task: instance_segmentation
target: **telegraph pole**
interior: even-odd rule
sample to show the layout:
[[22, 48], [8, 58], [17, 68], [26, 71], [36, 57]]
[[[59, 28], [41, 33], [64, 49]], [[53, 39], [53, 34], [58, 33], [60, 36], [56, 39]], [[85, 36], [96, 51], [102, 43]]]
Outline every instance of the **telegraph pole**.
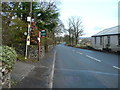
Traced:
[[28, 23], [28, 32], [26, 40], [26, 48], [25, 55], [25, 59], [27, 59], [28, 49], [28, 45], [30, 45], [30, 37], [31, 25], [32, 13], [32, 0], [31, 0], [30, 7], [30, 11], [29, 16], [31, 17], [27, 17], [27, 21], [31, 22], [30, 23], [29, 25]]
[[31, 18], [30, 22], [30, 26], [31, 26], [32, 14], [32, 0], [31, 0], [30, 11], [29, 15]]

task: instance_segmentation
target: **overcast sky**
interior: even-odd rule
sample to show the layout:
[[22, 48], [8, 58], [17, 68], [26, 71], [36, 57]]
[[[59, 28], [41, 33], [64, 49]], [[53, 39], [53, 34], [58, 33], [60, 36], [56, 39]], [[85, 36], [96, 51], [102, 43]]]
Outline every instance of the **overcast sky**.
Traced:
[[117, 26], [118, 24], [118, 4], [119, 0], [59, 0], [61, 1], [60, 10], [60, 18], [64, 24], [66, 28], [68, 28], [67, 25], [67, 21], [70, 16], [78, 16], [82, 17], [84, 28], [85, 37], [88, 37], [95, 34], [100, 31], [106, 28], [113, 27], [113, 26]]

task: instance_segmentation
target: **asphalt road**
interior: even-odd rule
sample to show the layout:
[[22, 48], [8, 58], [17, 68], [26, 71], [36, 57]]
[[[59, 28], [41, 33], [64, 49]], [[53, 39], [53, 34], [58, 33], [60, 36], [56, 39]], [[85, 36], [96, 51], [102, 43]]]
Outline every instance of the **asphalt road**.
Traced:
[[120, 74], [118, 74], [118, 71], [120, 71], [120, 69], [118, 65], [118, 58], [119, 56], [114, 54], [101, 52], [88, 50], [75, 48], [66, 46], [63, 44], [59, 44], [61, 45], [56, 46], [56, 51], [55, 66], [54, 73], [53, 84], [53, 88], [118, 88], [118, 76], [120, 76]]

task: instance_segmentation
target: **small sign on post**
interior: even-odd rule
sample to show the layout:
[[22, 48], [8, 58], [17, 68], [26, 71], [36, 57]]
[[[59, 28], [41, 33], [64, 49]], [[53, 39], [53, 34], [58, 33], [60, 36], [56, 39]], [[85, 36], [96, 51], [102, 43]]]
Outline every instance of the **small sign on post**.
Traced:
[[27, 17], [27, 21], [30, 22], [31, 21], [31, 17]]
[[39, 30], [38, 35], [38, 39], [37, 37], [38, 41], [38, 62], [40, 58], [40, 36], [41, 38], [40, 34], [41, 32]]
[[40, 37], [37, 38], [40, 43]]
[[27, 45], [30, 45], [30, 36], [27, 36]]
[[24, 32], [24, 35], [27, 35], [27, 32]]
[[46, 30], [41, 30], [41, 37], [46, 37]]

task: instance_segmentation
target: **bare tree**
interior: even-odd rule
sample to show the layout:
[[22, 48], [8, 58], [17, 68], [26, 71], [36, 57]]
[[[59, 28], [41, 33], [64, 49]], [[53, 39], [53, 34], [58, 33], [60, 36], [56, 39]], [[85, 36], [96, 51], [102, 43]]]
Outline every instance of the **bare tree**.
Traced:
[[72, 39], [72, 29], [71, 24], [72, 23], [68, 22], [68, 27], [69, 27], [67, 31], [68, 31], [69, 35], [69, 42], [71, 45], [72, 41], [71, 43]]
[[73, 44], [73, 40], [75, 39], [75, 44], [79, 43], [78, 42], [79, 35], [80, 36], [84, 35], [81, 33], [83, 33], [83, 29], [82, 20], [80, 17], [73, 17], [69, 18], [69, 23], [68, 21], [69, 29], [68, 28], [69, 36], [73, 39], [71, 40]]

